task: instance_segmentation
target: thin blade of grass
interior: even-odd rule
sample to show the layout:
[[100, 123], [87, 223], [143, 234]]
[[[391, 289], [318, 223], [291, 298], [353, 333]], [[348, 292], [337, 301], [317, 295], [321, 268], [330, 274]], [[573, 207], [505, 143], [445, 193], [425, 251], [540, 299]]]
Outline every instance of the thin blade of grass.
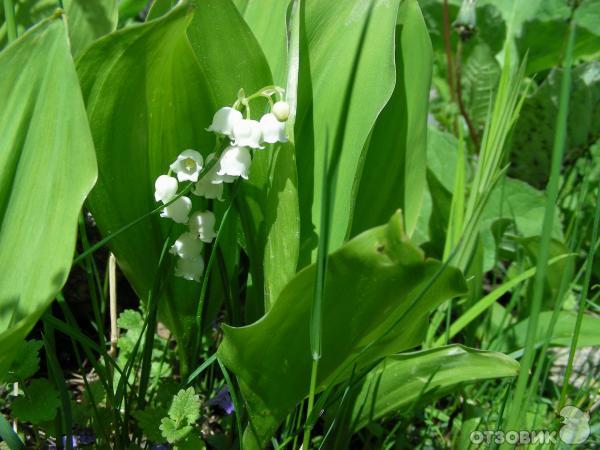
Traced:
[[586, 302], [593, 269], [594, 259], [596, 247], [596, 242], [598, 238], [598, 231], [600, 219], [600, 190], [599, 188], [596, 204], [596, 208], [592, 233], [591, 245], [587, 255], [585, 267], [585, 273], [580, 296], [576, 321], [570, 348], [568, 360], [564, 375], [563, 384], [561, 392], [558, 410], [562, 409], [566, 401], [567, 389], [570, 384], [570, 379], [572, 372], [574, 359], [584, 314], [586, 307]]
[[24, 450], [25, 446], [19, 437], [10, 424], [6, 419], [3, 414], [0, 414], [0, 436], [8, 446], [12, 450]]
[[539, 249], [539, 253], [530, 310], [529, 326], [527, 330], [525, 351], [521, 363], [521, 370], [519, 374], [510, 407], [506, 426], [506, 430], [519, 429], [519, 425], [523, 423], [524, 407], [523, 402], [528, 383], [533, 361], [537, 350], [536, 339], [545, 281], [550, 249], [551, 235], [554, 218], [554, 210], [558, 194], [558, 187], [562, 162], [565, 149], [571, 78], [571, 72], [575, 35], [575, 27], [572, 19], [569, 26], [569, 32], [559, 102], [559, 109], [556, 121], [556, 129], [553, 148], [550, 177], [547, 188], [546, 206]]

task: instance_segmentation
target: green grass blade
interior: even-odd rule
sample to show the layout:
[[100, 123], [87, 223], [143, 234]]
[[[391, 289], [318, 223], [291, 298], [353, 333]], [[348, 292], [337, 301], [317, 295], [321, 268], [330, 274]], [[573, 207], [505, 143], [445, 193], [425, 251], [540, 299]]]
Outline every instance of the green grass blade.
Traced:
[[4, 11], [7, 28], [8, 41], [9, 43], [13, 41], [17, 38], [17, 34], [15, 14], [13, 0], [4, 0]]
[[10, 450], [24, 450], [25, 446], [18, 435], [15, 432], [10, 424], [6, 419], [3, 414], [0, 414], [0, 436], [8, 446]]
[[189, 375], [185, 382], [186, 386], [190, 385], [195, 379], [209, 367], [217, 360], [217, 354], [215, 353], [208, 358], [196, 369]]
[[585, 274], [581, 289], [576, 322], [571, 343], [567, 365], [565, 371], [558, 409], [560, 410], [565, 404], [567, 392], [567, 389], [570, 384], [569, 380], [573, 369], [573, 362], [581, 329], [584, 313], [586, 309], [586, 302], [593, 270], [594, 259], [596, 248], [600, 218], [600, 189], [598, 189], [598, 195], [596, 203], [596, 208], [592, 233], [591, 245], [587, 255], [585, 266]]
[[539, 251], [536, 275], [534, 281], [533, 296], [530, 309], [529, 326], [527, 332], [525, 352], [521, 364], [521, 369], [510, 406], [506, 426], [507, 430], [518, 429], [523, 420], [524, 410], [523, 402], [529, 379], [530, 372], [536, 351], [536, 339], [545, 281], [548, 264], [549, 252], [554, 215], [554, 210], [557, 198], [560, 173], [566, 142], [566, 131], [570, 92], [572, 58], [575, 38], [575, 24], [571, 22], [569, 31], [559, 103], [559, 110], [556, 121], [556, 129], [552, 155], [552, 160], [550, 176], [547, 188], [547, 199]]
[[[482, 314], [501, 297], [516, 286], [530, 278], [536, 274], [537, 268], [532, 267], [510, 280], [497, 287], [491, 292], [485, 296], [470, 308], [451, 324], [449, 334], [449, 338], [454, 337], [474, 320]], [[564, 259], [573, 255], [567, 254], [553, 258], [548, 261], [548, 266], [556, 263]], [[444, 338], [440, 338], [435, 342], [434, 346], [439, 346], [444, 344]]]

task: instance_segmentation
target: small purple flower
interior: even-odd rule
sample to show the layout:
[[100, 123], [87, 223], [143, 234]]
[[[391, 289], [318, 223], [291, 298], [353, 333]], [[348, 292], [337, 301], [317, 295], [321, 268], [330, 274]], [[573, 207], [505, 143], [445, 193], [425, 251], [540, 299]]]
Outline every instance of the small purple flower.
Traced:
[[154, 444], [151, 448], [151, 450], [170, 450], [171, 448], [169, 445], [165, 444]]
[[88, 445], [94, 444], [96, 440], [96, 437], [91, 429], [82, 429], [78, 436], [79, 440], [79, 444], [83, 446]]
[[[75, 449], [78, 448], [78, 441], [77, 436], [73, 435], [71, 435], [71, 448]], [[61, 441], [61, 448], [67, 448], [67, 436], [62, 436]], [[57, 448], [56, 444], [55, 443], [51, 443], [48, 448], [50, 449], [48, 450], [56, 450]]]
[[227, 386], [225, 385], [215, 396], [208, 401], [208, 405], [213, 406], [219, 406], [228, 416], [234, 412], [234, 406]]

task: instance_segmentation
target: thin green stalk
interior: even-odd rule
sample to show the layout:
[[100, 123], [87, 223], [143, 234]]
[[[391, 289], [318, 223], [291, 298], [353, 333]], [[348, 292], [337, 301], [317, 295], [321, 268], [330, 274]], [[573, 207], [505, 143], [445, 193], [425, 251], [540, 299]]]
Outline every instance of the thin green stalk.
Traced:
[[[47, 362], [49, 375], [53, 382], [59, 393], [61, 403], [60, 414], [60, 421], [61, 431], [60, 435], [66, 436], [66, 450], [72, 450], [72, 413], [69, 393], [65, 387], [66, 383], [56, 353], [54, 333], [54, 329], [51, 324], [44, 320], [44, 330], [43, 339]], [[49, 310], [45, 316], [51, 316]]]
[[[85, 258], [104, 246], [113, 239], [139, 223], [155, 214], [159, 213], [166, 207], [170, 205], [190, 191], [194, 185], [191, 181], [184, 189], [168, 202], [157, 207], [117, 230], [75, 257], [73, 261], [73, 265], [80, 263]], [[201, 181], [217, 162], [219, 158], [215, 158], [203, 168], [203, 170], [199, 177], [198, 181]]]
[[24, 450], [25, 446], [18, 435], [13, 429], [10, 423], [6, 419], [3, 414], [0, 414], [0, 436], [8, 446], [12, 450]]
[[559, 410], [565, 405], [567, 390], [573, 367], [573, 362], [581, 328], [583, 317], [585, 310], [586, 303], [593, 267], [595, 252], [595, 247], [598, 236], [598, 231], [600, 219], [600, 188], [596, 204], [596, 209], [592, 234], [592, 238], [586, 261], [586, 269], [580, 294], [579, 305], [576, 322], [571, 343], [568, 361], [564, 376], [558, 410]]
[[191, 353], [194, 362], [198, 357], [198, 353], [200, 349], [203, 332], [203, 321], [206, 298], [206, 293], [208, 286], [208, 279], [215, 261], [217, 253], [217, 249], [221, 239], [225, 225], [231, 213], [237, 193], [237, 185], [233, 192], [231, 200], [221, 220], [214, 242], [213, 242], [210, 254], [203, 278], [195, 315], [196, 319], [195, 333], [197, 333], [197, 337], [192, 335], [192, 340], [193, 349]]
[[[310, 416], [314, 406], [315, 395], [316, 391], [316, 383], [318, 371], [319, 362], [319, 358], [313, 358], [312, 366], [311, 371], [310, 388], [309, 392], [307, 412], [307, 423]], [[313, 427], [307, 424], [304, 429], [303, 442], [302, 448], [310, 449], [310, 437], [312, 428]]]
[[236, 420], [236, 424], [238, 432], [240, 443], [240, 449], [243, 450], [243, 430], [241, 420], [242, 409], [238, 398], [236, 389], [232, 382], [231, 378], [227, 369], [223, 363], [217, 358], [217, 361], [222, 372], [224, 378], [229, 388], [229, 392], [234, 406], [234, 411]]
[[[143, 409], [146, 403], [146, 394], [149, 383], [156, 326], [158, 310], [158, 299], [163, 279], [165, 258], [169, 247], [170, 239], [166, 238], [164, 243], [159, 260], [159, 262], [152, 289], [148, 292], [148, 326], [146, 332], [143, 349], [140, 380], [138, 394], [138, 400], [139, 408]], [[181, 339], [181, 335], [176, 334], [177, 338]], [[178, 348], [181, 347], [178, 341]]]
[[4, 5], [5, 19], [7, 27], [8, 43], [14, 41], [17, 37], [16, 21], [13, 0], [4, 0], [3, 3]]
[[530, 315], [526, 338], [525, 352], [521, 362], [521, 367], [509, 412], [506, 430], [518, 429], [521, 423], [524, 412], [523, 400], [526, 392], [532, 365], [536, 352], [536, 338], [548, 263], [555, 208], [558, 192], [560, 173], [565, 148], [567, 121], [569, 105], [569, 96], [571, 81], [571, 70], [575, 33], [575, 26], [571, 20], [569, 27], [569, 34], [560, 94], [559, 107], [556, 123], [556, 130], [554, 142], [550, 177], [547, 188], [546, 206], [540, 244], [536, 275], [534, 281], [533, 296], [530, 309]]

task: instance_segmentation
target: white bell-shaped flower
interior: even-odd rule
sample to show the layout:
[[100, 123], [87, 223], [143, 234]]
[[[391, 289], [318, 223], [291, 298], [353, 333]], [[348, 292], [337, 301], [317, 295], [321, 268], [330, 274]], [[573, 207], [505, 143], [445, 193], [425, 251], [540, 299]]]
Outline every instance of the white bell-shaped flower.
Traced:
[[175, 276], [183, 278], [190, 281], [194, 281], [199, 282], [201, 278], [204, 271], [204, 261], [202, 257], [200, 257], [193, 259], [178, 259], [175, 269]]
[[262, 135], [260, 123], [256, 120], [244, 119], [237, 122], [233, 129], [233, 134], [232, 143], [236, 146], [240, 147], [263, 148], [261, 145], [261, 139]]
[[206, 243], [211, 243], [216, 236], [215, 229], [216, 220], [214, 214], [210, 211], [195, 211], [190, 217], [188, 225], [191, 233], [197, 238]]
[[179, 181], [190, 181], [194, 182], [198, 181], [199, 175], [203, 165], [203, 159], [200, 153], [194, 150], [184, 150], [170, 166], [171, 170], [176, 174]]
[[262, 116], [260, 120], [260, 124], [262, 135], [263, 141], [272, 144], [278, 142], [287, 142], [287, 137], [285, 131], [285, 123], [278, 120], [276, 116], [272, 113], [269, 113]]
[[175, 197], [178, 189], [178, 182], [176, 178], [169, 176], [165, 175], [161, 175], [156, 179], [155, 184], [155, 192], [154, 196], [156, 201], [160, 201], [164, 203], [167, 203]]
[[[223, 152], [219, 161], [219, 169], [216, 174], [223, 177], [232, 177], [230, 178], [241, 177], [244, 179], [248, 179], [251, 162], [251, 157], [250, 152], [246, 147], [228, 146]], [[225, 179], [224, 182], [230, 182]]]
[[223, 107], [216, 112], [213, 118], [213, 122], [212, 123], [207, 130], [213, 132], [221, 134], [228, 136], [231, 136], [235, 124], [243, 119], [242, 113], [236, 109], [229, 107]]
[[[219, 175], [217, 172], [219, 171], [220, 167], [219, 161], [217, 160], [208, 171], [202, 178], [198, 183], [200, 184], [205, 180], [209, 183], [215, 185], [220, 185], [223, 183], [230, 183], [234, 181], [238, 177], [233, 177], [226, 175]], [[206, 165], [209, 166], [211, 162], [217, 158], [216, 153], [212, 153], [207, 156], [206, 161]], [[218, 192], [223, 193], [223, 188], [221, 185]], [[202, 192], [202, 185], [200, 188], [200, 192]], [[216, 190], [212, 192], [217, 192]]]
[[190, 199], [186, 196], [182, 196], [169, 205], [164, 208], [161, 212], [161, 217], [169, 218], [178, 223], [186, 224], [188, 220], [188, 216], [190, 212], [192, 207], [192, 203]]
[[169, 252], [178, 256], [184, 259], [194, 259], [198, 258], [201, 254], [202, 248], [202, 242], [197, 238], [196, 234], [188, 231], [181, 234], [175, 242], [170, 248]]
[[281, 122], [284, 122], [288, 120], [290, 112], [290, 107], [288, 103], [284, 101], [279, 101], [274, 104], [272, 108], [272, 112], [277, 119]]
[[197, 196], [203, 197], [207, 199], [216, 199], [223, 202], [223, 190], [222, 177], [215, 174], [215, 176], [219, 178], [220, 181], [217, 183], [207, 177], [206, 175], [199, 180], [194, 186], [192, 193]]

